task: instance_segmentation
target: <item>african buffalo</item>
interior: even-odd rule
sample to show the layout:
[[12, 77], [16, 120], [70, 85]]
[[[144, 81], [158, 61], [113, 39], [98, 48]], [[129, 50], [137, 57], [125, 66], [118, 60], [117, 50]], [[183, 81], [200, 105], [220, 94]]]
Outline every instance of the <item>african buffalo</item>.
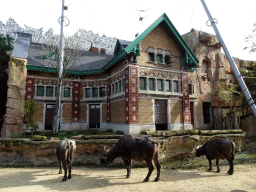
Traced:
[[[64, 138], [58, 145], [56, 149], [56, 153], [60, 166], [59, 174], [63, 173], [62, 172], [62, 163], [65, 173], [62, 181], [66, 181], [67, 178], [70, 179], [71, 179], [71, 169], [72, 163], [74, 159], [74, 154], [76, 149], [76, 145], [75, 141], [70, 140], [66, 138]], [[68, 178], [67, 175], [67, 166], [69, 170], [69, 173]]]
[[152, 161], [153, 159], [157, 169], [157, 176], [154, 181], [156, 181], [160, 180], [160, 172], [161, 166], [158, 159], [159, 151], [159, 144], [147, 136], [145, 137], [136, 137], [129, 135], [125, 135], [120, 138], [120, 139], [116, 144], [111, 150], [106, 150], [106, 145], [104, 148], [107, 153], [108, 153], [106, 163], [107, 165], [111, 163], [114, 159], [120, 156], [121, 156], [125, 164], [127, 170], [127, 174], [126, 178], [130, 178], [132, 164], [132, 160], [140, 161], [145, 160], [149, 169], [149, 171], [145, 179], [144, 178], [144, 182], [149, 181], [149, 178], [151, 174], [154, 169]]
[[220, 172], [219, 165], [219, 159], [224, 159], [226, 158], [229, 163], [230, 167], [229, 171], [228, 172], [229, 175], [232, 175], [234, 171], [233, 169], [233, 165], [235, 148], [235, 143], [230, 140], [226, 138], [219, 138], [214, 140], [208, 141], [201, 146], [195, 146], [196, 152], [196, 156], [198, 157], [205, 154], [209, 162], [209, 170], [207, 171], [211, 171], [212, 169], [211, 159], [216, 159], [217, 172]]

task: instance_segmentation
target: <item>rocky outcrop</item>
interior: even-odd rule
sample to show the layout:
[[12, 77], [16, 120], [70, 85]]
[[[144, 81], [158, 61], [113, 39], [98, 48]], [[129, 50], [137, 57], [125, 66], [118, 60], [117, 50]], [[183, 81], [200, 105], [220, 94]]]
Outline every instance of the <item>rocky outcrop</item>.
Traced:
[[[216, 35], [213, 35], [202, 31], [192, 30], [192, 31], [182, 36], [199, 61], [199, 67], [197, 72], [189, 74], [190, 79], [198, 79], [200, 93], [199, 94], [203, 102], [212, 102], [212, 106], [220, 108], [223, 107], [228, 107], [230, 104], [226, 102], [221, 102], [221, 98], [214, 96], [216, 91], [230, 83], [234, 83], [236, 77], [233, 75], [233, 71], [229, 62], [224, 53], [221, 52], [221, 45]], [[233, 58], [238, 68], [251, 68], [254, 62], [250, 61], [241, 60], [238, 58]], [[216, 86], [216, 82], [218, 82], [218, 86]], [[208, 100], [204, 100], [205, 97]]]
[[[200, 145], [209, 140], [221, 137], [227, 137], [236, 143], [236, 152], [241, 152], [245, 137], [245, 132], [233, 133], [226, 133], [222, 130], [219, 132], [214, 131], [208, 132], [202, 132], [198, 136], [198, 130], [185, 130], [191, 132], [167, 132], [164, 134], [157, 132], [158, 137], [153, 137], [151, 138], [159, 143], [160, 154], [159, 158], [160, 162], [167, 162], [176, 159], [183, 159], [189, 157], [193, 157], [195, 154], [194, 144]], [[0, 166], [57, 166], [58, 164], [57, 158], [55, 154], [55, 149], [60, 141], [55, 140], [45, 141], [34, 141], [27, 139], [14, 139], [0, 138]], [[76, 140], [77, 149], [76, 149], [74, 165], [97, 164], [104, 164], [107, 155], [104, 151], [104, 146], [107, 146], [107, 149], [111, 149], [119, 139], [109, 139], [109, 137], [100, 136], [100, 138], [90, 137], [89, 136], [81, 140]], [[123, 164], [122, 158], [118, 158], [111, 164]], [[133, 165], [145, 165], [145, 162], [140, 162], [134, 161]]]
[[10, 137], [17, 136], [22, 134], [23, 120], [24, 105], [25, 91], [26, 79], [27, 71], [26, 67], [27, 63], [27, 59], [15, 58], [11, 58], [8, 69], [8, 79], [7, 86], [8, 84], [7, 99], [6, 109], [5, 120], [3, 126], [1, 130], [1, 136], [4, 137]]

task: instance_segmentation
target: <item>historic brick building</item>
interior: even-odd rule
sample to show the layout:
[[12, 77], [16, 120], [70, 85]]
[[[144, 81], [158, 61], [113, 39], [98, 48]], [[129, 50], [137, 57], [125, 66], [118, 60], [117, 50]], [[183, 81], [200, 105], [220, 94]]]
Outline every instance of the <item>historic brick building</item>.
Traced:
[[[84, 51], [80, 57], [80, 64], [69, 71], [63, 80], [61, 126], [60, 130], [74, 130], [96, 128], [102, 130], [110, 129], [124, 131], [125, 134], [138, 134], [142, 130], [170, 130], [193, 129], [194, 121], [194, 108], [197, 98], [194, 94], [193, 82], [189, 77], [188, 72], [196, 69], [198, 65], [198, 60], [187, 45], [167, 16], [163, 14], [148, 28], [143, 32], [132, 42], [121, 40], [117, 40], [114, 55], [105, 54], [104, 49], [99, 50], [93, 46], [89, 51]], [[27, 62], [26, 99], [32, 99], [36, 101], [38, 109], [36, 116], [36, 120], [40, 126], [40, 131], [51, 130], [53, 117], [53, 111], [56, 99], [56, 69], [45, 65], [45, 60], [54, 58], [54, 51], [50, 53], [45, 52], [42, 48], [43, 45], [35, 43], [30, 43]]]

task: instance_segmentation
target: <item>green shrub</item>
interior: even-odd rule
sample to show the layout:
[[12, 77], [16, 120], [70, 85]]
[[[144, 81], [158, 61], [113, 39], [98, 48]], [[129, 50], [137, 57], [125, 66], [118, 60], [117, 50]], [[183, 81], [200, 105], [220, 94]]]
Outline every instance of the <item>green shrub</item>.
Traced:
[[108, 129], [104, 132], [113, 133], [113, 130], [112, 129]]
[[115, 134], [120, 135], [124, 135], [124, 132], [123, 131], [119, 131], [119, 130], [115, 132]]
[[32, 140], [37, 141], [47, 141], [47, 137], [46, 136], [34, 135], [32, 138]]

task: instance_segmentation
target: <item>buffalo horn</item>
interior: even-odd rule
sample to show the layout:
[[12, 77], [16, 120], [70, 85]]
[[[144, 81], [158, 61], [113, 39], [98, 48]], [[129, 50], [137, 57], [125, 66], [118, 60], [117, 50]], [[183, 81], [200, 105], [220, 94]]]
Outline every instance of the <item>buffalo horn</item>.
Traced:
[[104, 151], [107, 153], [110, 151], [106, 149], [106, 146], [104, 146]]

